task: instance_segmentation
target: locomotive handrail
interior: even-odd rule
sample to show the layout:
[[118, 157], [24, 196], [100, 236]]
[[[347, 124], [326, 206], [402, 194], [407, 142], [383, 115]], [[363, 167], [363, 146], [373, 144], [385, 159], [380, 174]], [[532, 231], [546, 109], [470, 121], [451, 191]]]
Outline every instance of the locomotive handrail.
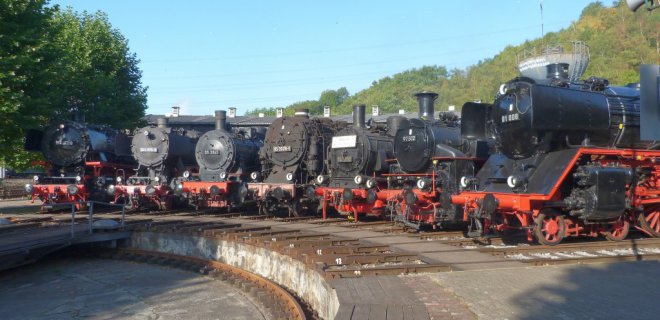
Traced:
[[93, 224], [94, 204], [100, 204], [117, 207], [122, 207], [122, 215], [120, 224], [123, 229], [125, 226], [125, 205], [121, 204], [116, 204], [108, 203], [97, 201], [93, 201], [89, 201], [81, 202], [74, 202], [58, 203], [58, 205], [71, 205], [71, 225], [70, 232], [72, 240], [75, 236], [75, 225], [76, 205], [83, 203], [85, 203], [89, 206], [88, 215], [88, 232], [90, 235], [93, 234]]

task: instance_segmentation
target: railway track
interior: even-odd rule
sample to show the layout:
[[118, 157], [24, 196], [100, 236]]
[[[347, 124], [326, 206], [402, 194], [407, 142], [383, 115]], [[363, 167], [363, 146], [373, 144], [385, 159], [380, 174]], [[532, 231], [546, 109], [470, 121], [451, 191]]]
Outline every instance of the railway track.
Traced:
[[[301, 229], [278, 229], [271, 226], [256, 226], [230, 221], [234, 218], [253, 221], [267, 221], [327, 226], [339, 226], [344, 228], [377, 232], [387, 235], [399, 235], [454, 246], [457, 255], [464, 250], [476, 251], [496, 257], [500, 261], [517, 261], [531, 265], [539, 265], [660, 259], [660, 239], [637, 237], [620, 242], [596, 241], [565, 243], [554, 246], [531, 245], [518, 236], [481, 238], [466, 238], [463, 231], [447, 231], [412, 233], [390, 221], [351, 222], [341, 218], [330, 218], [324, 221], [318, 217], [268, 217], [239, 212], [212, 214], [208, 212], [191, 212], [170, 211], [154, 213], [136, 213], [127, 215], [127, 229], [147, 230], [155, 232], [176, 233], [221, 238], [267, 248], [297, 259], [321, 272], [328, 278], [364, 276], [369, 275], [451, 271], [452, 265], [426, 263], [418, 255], [398, 252], [388, 246], [371, 245], [363, 243], [360, 238], [344, 238], [333, 234], [308, 231]], [[17, 216], [10, 219], [15, 224], [0, 227], [0, 234], [14, 230], [27, 230], [45, 225], [70, 223], [70, 216], [66, 213], [37, 217], [31, 216], [24, 218]], [[94, 214], [97, 219], [116, 218], [120, 211], [108, 211]], [[82, 223], [88, 220], [87, 212], [80, 212], [75, 221]]]

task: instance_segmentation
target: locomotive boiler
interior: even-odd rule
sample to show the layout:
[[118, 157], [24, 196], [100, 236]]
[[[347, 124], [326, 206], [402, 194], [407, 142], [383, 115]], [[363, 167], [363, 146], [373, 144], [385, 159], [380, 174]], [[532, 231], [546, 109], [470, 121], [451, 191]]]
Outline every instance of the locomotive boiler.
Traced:
[[105, 201], [105, 194], [102, 189], [116, 178], [118, 172], [130, 169], [134, 163], [130, 153], [128, 136], [121, 132], [106, 126], [97, 126], [75, 121], [64, 121], [47, 126], [44, 131], [34, 130], [29, 131], [26, 137], [25, 149], [29, 151], [41, 151], [50, 166], [47, 176], [34, 176], [34, 184], [26, 184], [26, 192], [32, 195], [33, 200], [39, 198], [45, 206], [51, 207], [57, 203], [72, 202], [78, 202], [77, 207], [84, 206], [83, 202], [88, 200]]
[[251, 174], [252, 182], [248, 184], [249, 189], [258, 202], [262, 213], [269, 214], [282, 205], [286, 206], [292, 215], [298, 215], [306, 211], [313, 211], [318, 204], [315, 198], [310, 198], [306, 196], [310, 192], [305, 192], [315, 178], [325, 172], [326, 149], [330, 146], [332, 137], [341, 127], [330, 119], [320, 118], [310, 118], [308, 109], [296, 110], [294, 117], [284, 117], [276, 119], [269, 127], [265, 137], [264, 144], [259, 153], [262, 170]]
[[660, 234], [648, 225], [654, 222], [647, 217], [657, 215], [658, 198], [651, 190], [657, 179], [655, 161], [660, 154], [655, 143], [640, 140], [640, 92], [637, 85], [622, 87], [609, 86], [608, 80], [592, 77], [580, 83], [570, 83], [567, 79], [567, 64], [548, 65], [548, 80], [517, 78], [501, 86], [493, 105], [463, 117], [473, 132], [462, 132], [474, 139], [494, 137], [498, 152], [490, 157], [476, 176], [464, 176], [461, 181], [465, 192], [453, 198], [453, 203], [465, 206], [464, 216], [471, 221], [474, 234], [520, 227], [528, 231], [529, 240], [535, 238], [542, 244], [558, 244], [564, 237], [582, 235], [595, 236], [602, 235], [611, 240], [621, 240], [627, 236], [631, 223], [636, 223], [651, 234]]
[[171, 207], [173, 203], [173, 178], [182, 175], [185, 170], [197, 171], [195, 160], [195, 145], [198, 139], [198, 132], [168, 127], [167, 118], [158, 118], [156, 126], [149, 126], [137, 129], [134, 133], [131, 145], [132, 154], [138, 163], [137, 173], [125, 180], [119, 178], [116, 185], [111, 186], [107, 192], [115, 195], [116, 201], [124, 200], [129, 202], [135, 208], [152, 204], [161, 209], [166, 209]]
[[418, 118], [404, 120], [398, 125], [394, 141], [394, 151], [397, 162], [389, 181], [389, 189], [403, 189], [403, 200], [396, 209], [397, 219], [408, 226], [417, 229], [424, 225], [439, 226], [445, 221], [454, 222], [461, 219], [462, 213], [459, 207], [452, 204], [450, 196], [458, 192], [460, 178], [468, 174], [474, 174], [476, 162], [488, 157], [489, 147], [486, 141], [464, 141], [460, 134], [460, 121], [454, 113], [441, 113], [437, 119], [434, 116], [434, 101], [438, 95], [432, 92], [421, 92], [416, 94], [419, 109]]
[[240, 206], [245, 199], [247, 192], [246, 181], [250, 173], [260, 172], [259, 150], [262, 146], [264, 137], [263, 133], [254, 128], [238, 129], [230, 128], [226, 121], [226, 113], [223, 109], [215, 112], [215, 130], [204, 133], [199, 139], [195, 148], [195, 156], [199, 169], [198, 177], [192, 176], [190, 172], [184, 172], [180, 182], [176, 186], [177, 192], [183, 193], [195, 207], [220, 207], [227, 208]]
[[322, 197], [324, 206], [331, 205], [341, 214], [346, 214], [357, 220], [358, 215], [369, 214], [382, 215], [386, 205], [385, 201], [379, 200], [376, 193], [380, 188], [386, 186], [385, 180], [379, 176], [390, 171], [388, 160], [393, 157], [392, 135], [388, 133], [387, 126], [372, 124], [368, 129], [365, 122], [365, 104], [353, 106], [353, 125], [337, 132], [332, 138], [327, 160], [328, 166], [328, 175], [318, 175], [315, 181], [317, 185], [316, 194]]

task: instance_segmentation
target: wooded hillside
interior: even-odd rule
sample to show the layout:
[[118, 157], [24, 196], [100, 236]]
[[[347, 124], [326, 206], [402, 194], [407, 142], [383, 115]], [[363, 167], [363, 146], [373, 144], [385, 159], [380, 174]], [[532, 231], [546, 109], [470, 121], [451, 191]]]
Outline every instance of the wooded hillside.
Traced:
[[[596, 76], [609, 79], [611, 84], [623, 85], [638, 81], [639, 65], [645, 63], [660, 63], [660, 14], [641, 10], [636, 13], [631, 12], [622, 0], [618, 5], [610, 7], [597, 0], [586, 7], [578, 20], [558, 32], [546, 34], [544, 38], [526, 42], [517, 46], [508, 46], [500, 53], [465, 69], [455, 69], [449, 70], [442, 65], [426, 66], [405, 71], [373, 82], [372, 86], [355, 94], [343, 96], [342, 99], [329, 100], [322, 94], [318, 101], [306, 101], [297, 103], [287, 107], [286, 114], [292, 114], [295, 107], [307, 107], [315, 114], [321, 114], [323, 105], [332, 105], [334, 114], [350, 113], [354, 104], [379, 105], [382, 112], [390, 113], [399, 109], [416, 110], [416, 103], [412, 94], [419, 91], [428, 90], [440, 93], [436, 105], [445, 110], [450, 105], [455, 105], [458, 109], [464, 102], [479, 99], [485, 101], [492, 101], [495, 90], [503, 83], [518, 75], [516, 54], [527, 48], [538, 47], [542, 44], [568, 44], [572, 41], [583, 41], [591, 48], [591, 62], [583, 77]], [[274, 115], [274, 109], [263, 108], [250, 113], [266, 112]], [[337, 92], [346, 88], [335, 90], [325, 90], [325, 96], [329, 92]]]

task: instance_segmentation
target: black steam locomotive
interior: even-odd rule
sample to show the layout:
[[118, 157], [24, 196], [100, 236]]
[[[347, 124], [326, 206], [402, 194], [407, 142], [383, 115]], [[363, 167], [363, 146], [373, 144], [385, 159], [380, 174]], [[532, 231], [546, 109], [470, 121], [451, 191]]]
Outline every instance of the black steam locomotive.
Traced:
[[246, 180], [251, 173], [256, 177], [256, 172], [260, 172], [259, 151], [263, 144], [264, 134], [262, 128], [233, 129], [227, 126], [225, 110], [215, 111], [215, 130], [207, 132], [200, 137], [195, 148], [195, 155], [199, 170], [199, 176], [194, 178], [189, 171], [183, 173], [182, 181], [176, 185], [177, 192], [183, 193], [197, 208], [204, 207], [221, 207], [238, 206], [242, 204], [247, 194]]
[[612, 240], [624, 239], [634, 218], [641, 219], [643, 225], [655, 202], [645, 198], [656, 196], [644, 193], [650, 183], [655, 184], [654, 166], [657, 143], [640, 140], [640, 92], [636, 84], [625, 87], [611, 87], [606, 80], [592, 77], [581, 83], [570, 83], [567, 79], [568, 64], [548, 65], [548, 80], [534, 80], [527, 78], [516, 78], [501, 87], [493, 105], [464, 109], [463, 120], [471, 128], [462, 133], [473, 139], [495, 138], [498, 153], [493, 155], [475, 177], [463, 176], [462, 183], [466, 192], [454, 198], [456, 204], [467, 205], [466, 212], [471, 218], [478, 234], [487, 228], [501, 230], [519, 225], [523, 227], [534, 226], [528, 235], [545, 244], [556, 244], [569, 235], [603, 235]]
[[153, 204], [162, 209], [170, 208], [173, 203], [173, 178], [178, 177], [188, 170], [196, 171], [195, 154], [195, 145], [199, 137], [197, 132], [178, 129], [168, 127], [167, 118], [159, 118], [156, 126], [148, 126], [136, 130], [133, 137], [131, 147], [132, 153], [138, 164], [137, 173], [123, 181], [119, 178], [116, 185], [109, 188], [108, 192], [115, 195], [116, 201], [124, 200], [130, 202], [135, 208], [144, 206], [148, 204]]
[[324, 205], [330, 205], [341, 214], [347, 214], [356, 219], [358, 215], [365, 214], [381, 215], [384, 211], [386, 203], [377, 199], [377, 189], [386, 186], [386, 181], [379, 176], [390, 171], [388, 160], [393, 157], [392, 132], [388, 131], [386, 125], [372, 124], [368, 129], [365, 123], [365, 105], [354, 105], [353, 110], [353, 125], [338, 132], [332, 139], [327, 161], [328, 165], [328, 175], [319, 175], [315, 181], [318, 186], [316, 194], [322, 197]]
[[419, 115], [416, 119], [403, 120], [398, 124], [394, 142], [394, 149], [397, 163], [394, 167], [389, 189], [404, 189], [404, 198], [403, 205], [397, 208], [397, 220], [411, 227], [418, 228], [425, 224], [435, 227], [439, 226], [445, 221], [453, 222], [462, 220], [461, 208], [451, 204], [451, 195], [458, 193], [460, 177], [474, 174], [479, 160], [485, 161], [489, 153], [488, 141], [477, 141], [471, 142], [461, 139], [459, 118], [452, 112], [442, 113], [435, 119], [434, 101], [438, 95], [432, 92], [421, 92], [414, 95], [418, 98]]
[[48, 126], [44, 131], [36, 130], [29, 131], [26, 137], [25, 149], [29, 151], [41, 151], [50, 167], [48, 175], [43, 177], [34, 176], [34, 184], [26, 184], [26, 190], [32, 197], [41, 199], [44, 205], [53, 205], [66, 202], [79, 202], [78, 207], [83, 207], [82, 202], [89, 200], [101, 201], [106, 200], [103, 188], [113, 182], [118, 172], [122, 175], [124, 170], [130, 170], [134, 163], [130, 153], [128, 136], [114, 129], [104, 126], [97, 126], [74, 121], [65, 121]]
[[306, 188], [320, 175], [324, 174], [325, 170], [324, 162], [326, 158], [326, 151], [330, 144], [332, 137], [340, 127], [330, 119], [320, 118], [310, 118], [308, 109], [296, 110], [294, 117], [284, 117], [276, 119], [269, 127], [265, 136], [264, 145], [260, 150], [259, 155], [262, 171], [251, 174], [252, 182], [248, 186], [251, 192], [259, 204], [260, 210], [263, 214], [269, 214], [282, 205], [286, 205], [291, 215], [301, 215], [306, 209], [314, 211], [317, 205], [316, 200], [306, 197]]

